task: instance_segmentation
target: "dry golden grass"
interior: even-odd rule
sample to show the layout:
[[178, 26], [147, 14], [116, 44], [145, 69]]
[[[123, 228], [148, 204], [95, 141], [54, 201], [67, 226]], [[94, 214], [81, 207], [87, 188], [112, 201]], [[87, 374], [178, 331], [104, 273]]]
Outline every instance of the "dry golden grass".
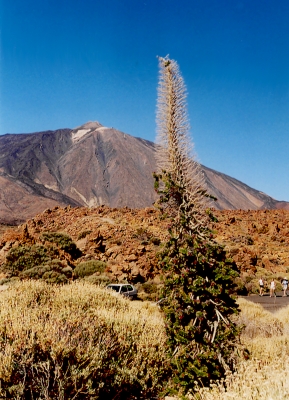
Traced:
[[237, 374], [229, 375], [224, 381], [217, 385], [212, 385], [211, 389], [206, 389], [200, 390], [199, 395], [194, 397], [203, 400], [231, 400], [235, 399], [242, 400], [283, 400], [289, 397], [289, 392], [288, 382], [289, 376], [289, 367], [285, 359], [276, 358], [275, 362], [264, 365], [258, 360], [252, 360], [248, 362], [240, 364]]
[[66, 286], [51, 286], [39, 281], [30, 281], [19, 283], [0, 295], [0, 341], [0, 397], [18, 399], [85, 399], [108, 398], [123, 399], [144, 398], [157, 392], [166, 376], [167, 372], [165, 336], [164, 324], [157, 308], [150, 303], [131, 302], [113, 293], [90, 284], [77, 282]]
[[242, 341], [251, 353], [251, 359], [247, 361], [241, 361], [235, 374], [228, 374], [225, 380], [208, 388], [199, 389], [199, 393], [191, 398], [206, 400], [227, 400], [231, 399], [250, 400], [282, 400], [289, 397], [289, 365], [287, 361], [289, 356], [289, 307], [280, 310], [274, 314], [267, 312], [259, 305], [247, 301], [243, 299], [239, 299], [241, 313], [238, 319], [238, 323], [246, 323], [247, 327], [243, 330]]
[[274, 337], [282, 335], [284, 327], [282, 321], [271, 313], [267, 311], [260, 305], [246, 300], [242, 298], [239, 298], [238, 301], [241, 311], [236, 321], [240, 325], [245, 325], [243, 333], [243, 337], [246, 338], [251, 339], [263, 337]]
[[[153, 304], [146, 302], [131, 302], [115, 294], [90, 284], [79, 282], [64, 286], [51, 286], [39, 281], [28, 281], [14, 285], [0, 294], [0, 398], [23, 399], [144, 399], [157, 394], [169, 379], [170, 374], [166, 351], [166, 339], [163, 319], [159, 311]], [[241, 360], [236, 373], [228, 375], [223, 381], [208, 388], [202, 388], [188, 398], [202, 400], [227, 400], [231, 399], [250, 400], [280, 400], [289, 397], [289, 366], [286, 362], [289, 356], [289, 308], [281, 310], [274, 314], [268, 312], [258, 305], [239, 298], [241, 313], [237, 320], [238, 324], [246, 323], [241, 340], [251, 353], [251, 358], [247, 361]]]

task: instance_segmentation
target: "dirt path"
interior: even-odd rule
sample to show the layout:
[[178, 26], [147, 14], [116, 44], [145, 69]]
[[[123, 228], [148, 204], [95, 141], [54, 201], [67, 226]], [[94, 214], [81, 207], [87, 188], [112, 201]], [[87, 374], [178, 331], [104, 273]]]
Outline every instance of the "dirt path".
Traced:
[[270, 298], [270, 294], [264, 294], [264, 295], [260, 297], [259, 295], [241, 296], [246, 300], [251, 301], [258, 304], [262, 305], [266, 310], [271, 312], [273, 313], [280, 309], [289, 305], [289, 295], [286, 296], [288, 297], [283, 297], [283, 292], [276, 292], [277, 296], [275, 297]]

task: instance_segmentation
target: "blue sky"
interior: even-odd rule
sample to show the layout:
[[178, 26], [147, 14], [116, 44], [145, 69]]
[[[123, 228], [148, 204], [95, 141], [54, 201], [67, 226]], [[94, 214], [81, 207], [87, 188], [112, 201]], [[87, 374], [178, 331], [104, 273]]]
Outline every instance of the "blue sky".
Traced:
[[69, 127], [74, 128], [88, 121], [96, 120], [106, 126], [112, 126], [129, 134], [155, 141], [155, 116], [158, 74], [157, 56], [169, 55], [178, 62], [188, 90], [188, 107], [192, 135], [199, 161], [209, 167], [228, 174], [279, 200], [289, 200], [289, 0], [60, 0], [0, 0], [1, 43], [0, 84], [0, 133], [25, 133]]

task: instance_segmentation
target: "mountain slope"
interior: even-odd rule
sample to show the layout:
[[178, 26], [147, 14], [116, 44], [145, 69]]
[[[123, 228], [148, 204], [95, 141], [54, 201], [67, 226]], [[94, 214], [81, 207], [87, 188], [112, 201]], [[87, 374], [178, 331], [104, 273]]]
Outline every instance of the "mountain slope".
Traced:
[[[127, 206], [133, 208], [140, 208], [149, 206], [155, 201], [156, 197], [153, 187], [153, 181], [152, 172], [156, 170], [155, 157], [155, 151], [156, 147], [154, 143], [128, 135], [113, 128], [107, 128], [96, 122], [90, 122], [73, 130], [65, 129], [28, 134], [8, 134], [0, 137], [0, 222], [20, 222], [45, 209], [56, 205], [87, 206], [94, 206], [105, 204], [114, 207]], [[231, 177], [203, 166], [205, 178], [209, 192], [219, 199], [212, 205], [218, 209], [238, 209], [289, 208], [289, 202], [279, 202]]]
[[207, 167], [202, 166], [208, 191], [216, 197], [219, 200], [213, 204], [213, 207], [220, 210], [227, 209], [240, 209], [247, 210], [270, 209], [285, 209], [289, 210], [289, 202], [281, 201], [276, 200], [262, 192], [252, 188], [238, 180], [227, 175], [216, 171]]

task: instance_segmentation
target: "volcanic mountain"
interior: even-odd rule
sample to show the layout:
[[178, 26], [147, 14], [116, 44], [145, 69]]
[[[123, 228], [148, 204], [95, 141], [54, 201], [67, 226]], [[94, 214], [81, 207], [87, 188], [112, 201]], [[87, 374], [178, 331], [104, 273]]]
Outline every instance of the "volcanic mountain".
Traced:
[[[155, 154], [156, 146], [153, 142], [131, 136], [112, 128], [107, 128], [96, 122], [89, 122], [75, 129], [64, 129], [26, 134], [7, 134], [0, 137], [0, 223], [19, 223], [46, 209], [56, 206], [94, 206], [105, 204], [111, 207], [120, 207], [141, 208], [152, 205], [156, 198], [153, 188], [152, 172], [156, 170]], [[254, 189], [235, 179], [206, 167], [202, 166], [207, 187], [210, 193], [217, 197], [218, 201], [213, 204], [216, 209], [260, 209], [289, 208], [289, 203], [277, 201], [263, 193]]]

